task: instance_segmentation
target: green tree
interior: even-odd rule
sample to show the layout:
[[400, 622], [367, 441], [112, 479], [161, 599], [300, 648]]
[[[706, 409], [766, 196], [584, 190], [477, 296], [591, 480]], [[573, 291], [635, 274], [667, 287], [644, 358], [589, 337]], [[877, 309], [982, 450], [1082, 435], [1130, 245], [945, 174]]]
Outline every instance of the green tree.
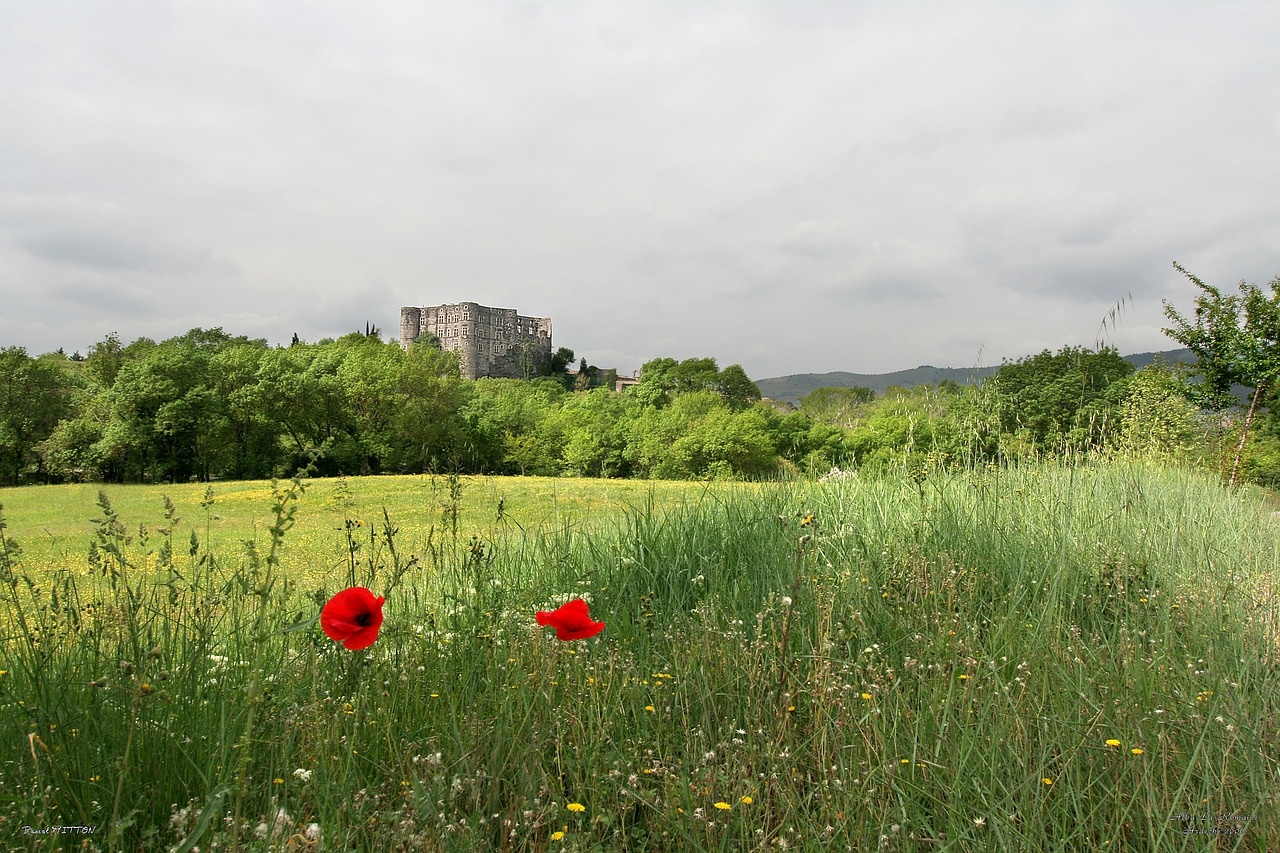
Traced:
[[549, 364], [549, 375], [556, 376], [562, 375], [574, 360], [575, 354], [573, 350], [566, 347], [559, 347], [551, 357]]
[[566, 473], [582, 476], [613, 477], [625, 475], [628, 468], [625, 458], [626, 437], [624, 427], [627, 408], [623, 398], [607, 387], [600, 387], [585, 393], [578, 393], [565, 397], [555, 418], [560, 421], [563, 440], [561, 454], [563, 469]]
[[573, 391], [586, 391], [593, 387], [593, 378], [596, 368], [589, 365], [584, 356], [579, 363], [578, 370], [573, 383]]
[[682, 476], [722, 478], [733, 477], [756, 478], [766, 475], [776, 469], [777, 453], [768, 431], [767, 416], [755, 409], [737, 412], [721, 404], [693, 422], [671, 447], [669, 459]]
[[639, 476], [669, 479], [716, 477], [761, 477], [776, 469], [778, 456], [766, 411], [757, 406], [737, 413], [713, 390], [678, 393], [667, 407], [641, 406], [636, 416], [626, 424], [626, 458]]
[[1256, 285], [1240, 282], [1238, 295], [1225, 295], [1175, 263], [1174, 267], [1201, 290], [1195, 301], [1194, 322], [1185, 318], [1169, 303], [1164, 304], [1165, 313], [1172, 324], [1164, 333], [1193, 351], [1198, 358], [1197, 370], [1201, 379], [1200, 386], [1188, 388], [1191, 396], [1217, 412], [1234, 406], [1232, 386], [1237, 384], [1253, 392], [1233, 459], [1228, 486], [1234, 487], [1252, 422], [1265, 395], [1273, 389], [1280, 374], [1280, 276], [1269, 282], [1269, 295]]
[[[705, 391], [719, 391], [721, 387], [721, 375], [714, 358], [691, 358], [678, 362], [674, 359], [665, 357], [652, 360], [642, 365], [639, 383], [629, 391], [635, 399], [647, 405], [660, 407], [668, 405], [675, 395]], [[750, 397], [751, 390], [747, 386], [755, 387], [741, 370], [740, 366], [734, 365], [724, 383], [724, 388], [731, 393], [744, 398]], [[756, 400], [759, 393], [756, 387]]]
[[[711, 390], [717, 390], [720, 376], [715, 358], [689, 358], [680, 362], [671, 370], [670, 374], [676, 392], [683, 393]], [[742, 379], [747, 378], [742, 373]], [[742, 372], [740, 366], [737, 371]]]
[[440, 460], [455, 468], [464, 464], [467, 439], [460, 413], [471, 393], [471, 386], [461, 378], [458, 355], [426, 346], [413, 346], [401, 361], [399, 379], [399, 395], [398, 436], [401, 443], [401, 450], [396, 461], [399, 470], [416, 473], [436, 469]]
[[850, 443], [858, 466], [873, 466], [906, 456], [923, 456], [933, 448], [935, 421], [926, 404], [925, 389], [914, 390], [892, 386], [871, 410], [866, 418], [852, 434]]
[[571, 389], [572, 379], [567, 372], [575, 357], [574, 351], [566, 347], [559, 347], [545, 363], [545, 369], [542, 373], [557, 380], [565, 389]]
[[675, 379], [672, 372], [678, 363], [672, 358], [657, 358], [642, 365], [638, 383], [626, 392], [640, 405], [660, 408], [668, 405], [675, 388]]
[[755, 408], [767, 417], [767, 429], [777, 452], [783, 459], [810, 474], [825, 474], [832, 466], [845, 464], [850, 455], [845, 441], [851, 433], [844, 428], [816, 421], [800, 410], [781, 414], [769, 408], [759, 406]]
[[278, 470], [285, 454], [281, 439], [284, 430], [280, 422], [268, 416], [261, 406], [262, 397], [257, 392], [263, 358], [271, 351], [263, 341], [247, 341], [243, 339], [225, 342], [209, 356], [207, 385], [220, 400], [219, 415], [222, 429], [219, 438], [218, 457], [211, 466], [217, 476], [235, 479], [265, 478], [277, 474], [292, 473]]
[[37, 478], [45, 476], [43, 459], [36, 452], [37, 446], [52, 435], [59, 421], [70, 414], [75, 381], [71, 373], [56, 361], [30, 357], [22, 347], [9, 347], [0, 351], [0, 470], [7, 481], [16, 485], [33, 464]]
[[85, 390], [78, 396], [73, 416], [61, 419], [48, 438], [39, 445], [38, 450], [51, 474], [64, 481], [81, 482], [96, 480], [119, 480], [121, 475], [109, 466], [101, 443], [111, 418], [111, 408], [107, 393], [101, 390], [95, 393]]
[[851, 428], [856, 425], [860, 410], [875, 399], [875, 393], [873, 389], [863, 386], [853, 387], [823, 387], [815, 389], [798, 401], [800, 410], [815, 420], [843, 428]]
[[[258, 375], [257, 363], [266, 349], [265, 341], [230, 336], [221, 329], [196, 329], [157, 344], [143, 337], [121, 350], [111, 336], [90, 355], [85, 371], [100, 382], [116, 367], [110, 387], [103, 387], [97, 404], [110, 412], [104, 421], [99, 407], [91, 420], [68, 430], [59, 446], [66, 461], [93, 462], [105, 477], [123, 479], [206, 480], [214, 476], [249, 476], [266, 473], [275, 451], [278, 424], [259, 416], [252, 390]], [[100, 428], [101, 435], [89, 451], [84, 442]], [[94, 371], [94, 360], [101, 357], [102, 370]]]
[[382, 472], [384, 464], [394, 454], [397, 442], [396, 429], [403, 400], [400, 390], [401, 363], [405, 354], [398, 345], [364, 335], [355, 334], [342, 337], [335, 345], [341, 348], [342, 358], [337, 374], [344, 391], [344, 404], [350, 416], [349, 440], [341, 450], [348, 465], [356, 461], [358, 474], [377, 474]]
[[194, 329], [185, 336], [140, 349], [143, 355], [124, 360], [109, 393], [114, 416], [104, 434], [106, 457], [123, 463], [126, 478], [171, 480], [208, 479], [221, 448], [221, 434], [224, 428], [223, 401], [210, 386], [209, 360], [216, 344], [215, 339], [205, 337], [203, 329]]
[[737, 364], [732, 364], [720, 371], [715, 379], [714, 388], [734, 411], [740, 411], [761, 400], [762, 396], [758, 387], [747, 375], [742, 367]]
[[[646, 478], [679, 478], [692, 476], [692, 472], [672, 459], [672, 446], [689, 428], [693, 422], [719, 403], [714, 395], [704, 393], [697, 395], [682, 395], [668, 405], [655, 405], [642, 399], [634, 399], [634, 404], [637, 408], [627, 422], [625, 429], [626, 438], [625, 453], [628, 463], [638, 476]], [[658, 384], [649, 387], [663, 393]], [[631, 390], [638, 391], [641, 385]]]
[[1122, 407], [1120, 445], [1129, 452], [1144, 456], [1181, 458], [1192, 449], [1200, 432], [1196, 417], [1196, 409], [1186, 399], [1182, 391], [1182, 384], [1164, 365], [1156, 364], [1147, 367], [1135, 373], [1128, 387], [1128, 393]]
[[109, 388], [113, 385], [116, 376], [125, 359], [124, 348], [117, 334], [112, 332], [102, 341], [91, 346], [83, 368], [83, 373], [101, 388]]
[[952, 459], [972, 465], [993, 461], [1000, 456], [1002, 440], [999, 399], [994, 381], [975, 386], [958, 386], [944, 397], [946, 409], [945, 420], [946, 428], [940, 431], [938, 450]]
[[350, 449], [355, 427], [346, 404], [346, 389], [338, 371], [344, 359], [344, 349], [332, 341], [326, 343], [309, 344], [301, 343], [285, 348], [274, 348], [262, 353], [255, 382], [250, 391], [253, 406], [261, 417], [274, 423], [280, 433], [282, 474], [296, 470], [315, 457], [317, 473], [331, 475], [358, 469], [358, 459], [348, 468], [348, 461], [341, 458], [340, 448]]
[[505, 464], [514, 468], [515, 472], [521, 475], [544, 476], [552, 476], [559, 472], [559, 442], [552, 436], [535, 429], [534, 431], [521, 433], [507, 432], [502, 437], [502, 459]]
[[125, 358], [107, 395], [111, 409], [111, 418], [104, 428], [100, 445], [102, 459], [124, 479], [153, 479], [181, 481], [203, 474], [207, 480], [213, 434], [219, 427], [215, 410], [219, 400], [203, 382], [208, 377], [206, 353], [175, 339], [139, 349], [140, 356]]
[[1005, 362], [995, 373], [993, 384], [1003, 432], [1010, 434], [1020, 434], [1034, 446], [1051, 451], [1100, 446], [1112, 438], [1119, 424], [1119, 410], [1125, 386], [1116, 384], [1133, 372], [1133, 366], [1110, 347], [1093, 350], [1081, 347], [1065, 347], [1055, 354], [1047, 350], [1014, 362]]
[[547, 377], [528, 381], [482, 377], [471, 384], [473, 393], [460, 414], [468, 434], [468, 445], [473, 454], [470, 463], [472, 470], [500, 473], [537, 474], [553, 474], [558, 472], [559, 448], [550, 435], [542, 430], [542, 422], [556, 409], [567, 394], [559, 378]]

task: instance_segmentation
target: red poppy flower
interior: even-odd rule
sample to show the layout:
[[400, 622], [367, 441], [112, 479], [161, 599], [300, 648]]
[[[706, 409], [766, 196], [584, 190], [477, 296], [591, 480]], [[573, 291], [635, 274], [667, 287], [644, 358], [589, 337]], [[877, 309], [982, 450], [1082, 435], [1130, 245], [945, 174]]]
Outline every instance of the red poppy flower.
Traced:
[[383, 621], [382, 606], [386, 598], [374, 596], [371, 591], [363, 587], [353, 587], [341, 591], [332, 597], [321, 611], [321, 624], [325, 634], [335, 641], [341, 641], [348, 650], [359, 650], [372, 645], [376, 640]]
[[583, 599], [579, 598], [568, 602], [554, 611], [537, 611], [536, 616], [538, 625], [555, 627], [558, 639], [565, 641], [589, 638], [601, 632], [606, 623], [593, 621], [589, 616], [587, 603]]

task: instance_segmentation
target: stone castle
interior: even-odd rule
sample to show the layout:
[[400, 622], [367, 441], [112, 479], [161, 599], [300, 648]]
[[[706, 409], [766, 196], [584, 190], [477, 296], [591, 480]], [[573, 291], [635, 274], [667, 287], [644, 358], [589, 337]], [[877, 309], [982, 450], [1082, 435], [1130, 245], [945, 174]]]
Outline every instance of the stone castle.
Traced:
[[432, 334], [438, 339], [443, 349], [459, 354], [462, 375], [470, 380], [482, 377], [529, 378], [543, 371], [551, 359], [551, 319], [521, 316], [515, 309], [485, 307], [471, 301], [427, 307], [401, 307], [400, 345], [407, 350], [421, 335]]

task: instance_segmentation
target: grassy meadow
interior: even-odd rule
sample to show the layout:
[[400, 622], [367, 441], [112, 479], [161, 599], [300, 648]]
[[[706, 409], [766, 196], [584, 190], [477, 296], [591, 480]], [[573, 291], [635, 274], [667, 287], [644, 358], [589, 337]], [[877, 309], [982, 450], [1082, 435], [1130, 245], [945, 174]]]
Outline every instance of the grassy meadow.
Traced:
[[[1263, 850], [1280, 846], [1280, 526], [1259, 494], [1230, 495], [1214, 482], [1173, 467], [1118, 461], [861, 474], [818, 483], [752, 485], [419, 477], [138, 487], [41, 487], [2, 491], [0, 713], [0, 837], [10, 849], [313, 850]], [[386, 596], [381, 637], [367, 650], [348, 652], [320, 631], [318, 612], [333, 593], [355, 584]], [[561, 642], [533, 616], [580, 595], [607, 629], [591, 640]]]
[[[397, 546], [412, 553], [448, 536], [493, 538], [503, 532], [587, 527], [596, 518], [656, 501], [666, 506], [696, 499], [709, 486], [690, 482], [550, 478], [546, 477], [401, 476], [312, 479], [305, 485], [304, 509], [298, 513], [289, 535], [289, 547], [279, 554], [284, 574], [296, 581], [320, 585], [349, 564], [346, 527], [354, 523], [353, 538], [363, 539], [384, 527], [384, 509], [397, 529]], [[175, 549], [189, 549], [193, 533], [205, 548], [226, 548], [228, 558], [238, 559], [245, 540], [266, 540], [273, 521], [272, 481], [238, 481], [212, 484], [114, 485], [85, 484], [13, 488], [0, 491], [0, 502], [11, 530], [23, 548], [24, 562], [45, 572], [63, 568], [73, 573], [87, 570], [86, 555], [102, 515], [97, 496], [104, 492], [139, 557], [139, 569], [157, 567], [157, 538], [160, 528], [170, 530]], [[172, 522], [165, 520], [166, 497], [172, 504]]]

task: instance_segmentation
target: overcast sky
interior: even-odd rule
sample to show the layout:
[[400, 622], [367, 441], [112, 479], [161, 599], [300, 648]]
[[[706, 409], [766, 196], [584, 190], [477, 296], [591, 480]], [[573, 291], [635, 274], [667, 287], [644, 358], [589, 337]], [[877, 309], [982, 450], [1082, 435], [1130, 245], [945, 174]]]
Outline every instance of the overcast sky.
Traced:
[[17, 0], [0, 4], [0, 346], [83, 352], [109, 333], [160, 340], [202, 325], [279, 343], [339, 336], [370, 323], [397, 337], [400, 307], [468, 300], [554, 319], [554, 344], [628, 373], [653, 357], [712, 356], [757, 378], [804, 372], [885, 372], [927, 364], [960, 368], [1103, 339], [1125, 352], [1167, 349], [1161, 299], [1187, 309], [1196, 294], [1171, 261], [1230, 291], [1241, 279], [1264, 285], [1280, 271], [1280, 2], [1023, 3], [583, 0], [579, 2], [165, 2], [161, 0]]

